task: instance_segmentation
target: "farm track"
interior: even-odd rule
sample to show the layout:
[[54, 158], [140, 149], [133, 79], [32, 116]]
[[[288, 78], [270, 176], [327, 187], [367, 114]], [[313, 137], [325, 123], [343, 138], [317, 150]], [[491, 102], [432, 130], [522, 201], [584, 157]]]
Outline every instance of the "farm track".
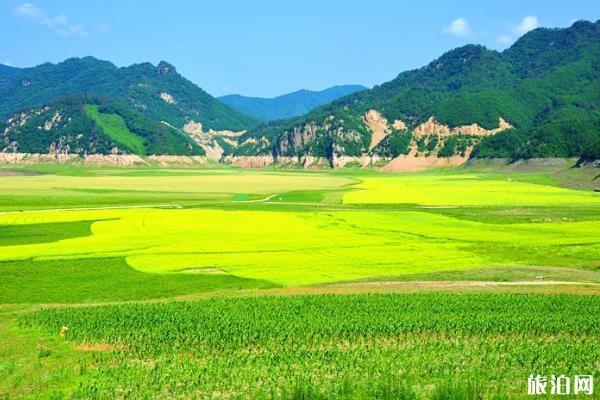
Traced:
[[67, 307], [68, 308], [93, 307], [126, 304], [144, 304], [167, 303], [175, 301], [194, 301], [213, 298], [231, 297], [280, 296], [297, 296], [337, 294], [341, 295], [385, 293], [389, 294], [433, 292], [474, 293], [488, 293], [492, 294], [503, 293], [571, 294], [588, 295], [600, 295], [600, 283], [569, 281], [549, 281], [511, 281], [505, 282], [483, 281], [384, 281], [337, 283], [313, 286], [292, 286], [283, 288], [267, 289], [222, 290], [169, 297], [135, 300], [91, 302], [81, 303], [12, 304], [0, 304], [0, 316], [4, 314], [20, 314], [26, 312], [30, 312], [43, 308]]
[[148, 205], [112, 206], [90, 207], [82, 207], [60, 208], [42, 209], [20, 210], [4, 211], [0, 211], [0, 215], [6, 214], [23, 213], [55, 212], [74, 211], [87, 211], [100, 210], [123, 209], [132, 209], [155, 208], [182, 208], [182, 205], [178, 204], [155, 204], [153, 205]]
[[263, 202], [267, 202], [279, 194], [277, 192], [266, 197], [261, 199], [245, 200], [232, 200], [233, 203], [252, 203]]
[[498, 281], [380, 281], [356, 283], [351, 283], [339, 284], [342, 286], [396, 286], [400, 285], [433, 286], [437, 287], [442, 286], [450, 287], [455, 286], [477, 286], [481, 287], [496, 286], [523, 286], [570, 285], [583, 285], [600, 286], [600, 283], [588, 282], [540, 280], [533, 280], [529, 281], [514, 281], [510, 282]]

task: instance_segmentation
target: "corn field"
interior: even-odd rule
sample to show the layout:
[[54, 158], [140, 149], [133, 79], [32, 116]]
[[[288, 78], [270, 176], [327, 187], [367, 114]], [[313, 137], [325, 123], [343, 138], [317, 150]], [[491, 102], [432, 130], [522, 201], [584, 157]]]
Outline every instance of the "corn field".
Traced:
[[600, 370], [600, 298], [593, 296], [490, 294], [428, 294], [281, 296], [218, 298], [198, 301], [48, 309], [25, 315], [19, 322], [23, 327], [39, 329], [50, 335], [62, 334], [68, 342], [102, 347], [103, 351], [95, 351], [93, 365], [80, 365], [81, 373], [87, 377], [75, 393], [81, 398], [346, 398], [435, 398], [447, 382], [477, 383], [478, 388], [473, 398], [526, 397], [527, 377], [531, 374], [592, 374]]

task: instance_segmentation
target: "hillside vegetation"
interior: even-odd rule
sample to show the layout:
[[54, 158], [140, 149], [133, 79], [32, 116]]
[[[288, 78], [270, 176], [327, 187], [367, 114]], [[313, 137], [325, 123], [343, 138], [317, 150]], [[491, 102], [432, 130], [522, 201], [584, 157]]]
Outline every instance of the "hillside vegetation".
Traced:
[[188, 136], [171, 126], [154, 120], [132, 110], [123, 104], [109, 101], [92, 96], [72, 96], [60, 99], [40, 108], [36, 108], [17, 113], [7, 119], [5, 123], [0, 123], [0, 128], [4, 133], [4, 145], [0, 150], [8, 152], [39, 153], [102, 154], [135, 154], [139, 155], [160, 154], [187, 155], [204, 155], [204, 150]]
[[[215, 161], [239, 161], [242, 166], [264, 166], [272, 163], [341, 166], [356, 163], [363, 165], [384, 165], [396, 158], [426, 165], [430, 160], [459, 164], [470, 158], [509, 158], [580, 157], [582, 161], [598, 159], [600, 151], [600, 22], [580, 21], [565, 29], [538, 28], [526, 34], [507, 50], [499, 52], [477, 45], [468, 45], [451, 50], [422, 68], [401, 73], [394, 79], [368, 90], [360, 90], [318, 107], [303, 116], [262, 123], [213, 98], [177, 73], [174, 67], [163, 61], [156, 66], [146, 63], [123, 68], [89, 57], [24, 69], [0, 67], [0, 117], [6, 115], [3, 150], [26, 152], [118, 153], [191, 155], [206, 154]], [[315, 105], [358, 89], [354, 87], [337, 87], [318, 93], [302, 91], [272, 99], [262, 99], [228, 96], [223, 100], [264, 120], [302, 113]], [[67, 94], [104, 100], [94, 109], [57, 97]], [[246, 163], [246, 155], [258, 159], [258, 164]]]
[[156, 66], [149, 63], [136, 64], [128, 67], [119, 68], [109, 62], [90, 57], [72, 58], [57, 64], [46, 63], [32, 68], [19, 68], [0, 69], [0, 117], [7, 117], [11, 114], [22, 109], [41, 106], [51, 102], [62, 96], [80, 94], [92, 94], [120, 102], [129, 106], [136, 111], [158, 121], [165, 121], [181, 129], [188, 121], [200, 122], [207, 129], [216, 129], [242, 130], [257, 126], [257, 121], [220, 102], [180, 75], [172, 65], [163, 61]]
[[[400, 73], [397, 78], [374, 88], [349, 95], [317, 109], [305, 116], [255, 129], [241, 139], [242, 144], [236, 154], [271, 153], [277, 156], [300, 155], [329, 156], [335, 153], [342, 155], [355, 155], [392, 152], [391, 143], [382, 143], [379, 149], [370, 149], [372, 130], [367, 127], [364, 115], [370, 110], [377, 110], [387, 122], [401, 121], [409, 132], [433, 116], [438, 122], [451, 128], [473, 124], [489, 130], [498, 127], [499, 118], [504, 118], [513, 128], [484, 138], [474, 144], [473, 156], [522, 158], [535, 157], [576, 157], [588, 152], [592, 145], [600, 140], [600, 22], [580, 21], [565, 29], [539, 28], [528, 33], [507, 50], [500, 53], [475, 44], [453, 49], [421, 69]], [[447, 156], [460, 153], [460, 146], [453, 144], [442, 152], [445, 142], [436, 142], [435, 151], [425, 155]], [[426, 147], [428, 143], [419, 144], [415, 137], [410, 145]], [[403, 131], [387, 125], [390, 131]]]

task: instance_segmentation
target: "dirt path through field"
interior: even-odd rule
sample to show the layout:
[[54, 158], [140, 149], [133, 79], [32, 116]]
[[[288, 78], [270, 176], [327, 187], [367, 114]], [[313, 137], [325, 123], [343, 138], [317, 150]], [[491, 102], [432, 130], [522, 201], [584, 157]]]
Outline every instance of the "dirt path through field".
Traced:
[[600, 283], [568, 281], [542, 280], [531, 280], [527, 281], [386, 281], [364, 282], [356, 282], [341, 284], [337, 284], [336, 286], [413, 286], [449, 287], [462, 286], [474, 286], [478, 287], [497, 286], [522, 286], [555, 285], [585, 285], [600, 286]]
[[[82, 211], [99, 210], [122, 209], [152, 208], [182, 208], [181, 204], [149, 204], [145, 205], [132, 205], [112, 206], [90, 207], [82, 207], [62, 208], [42, 209], [20, 210], [14, 210], [0, 211], [0, 214], [25, 213], [51, 212], [68, 211]], [[188, 203], [185, 204], [189, 205]]]
[[263, 198], [259, 199], [247, 200], [232, 200], [233, 203], [244, 203], [263, 202], [267, 202], [276, 196], [277, 196], [277, 193], [275, 193]]

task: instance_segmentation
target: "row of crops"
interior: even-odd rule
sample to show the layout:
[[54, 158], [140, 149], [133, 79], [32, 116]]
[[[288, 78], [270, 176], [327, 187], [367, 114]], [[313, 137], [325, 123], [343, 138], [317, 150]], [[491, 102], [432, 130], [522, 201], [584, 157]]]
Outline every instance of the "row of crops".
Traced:
[[402, 396], [427, 398], [433, 396], [444, 382], [478, 383], [486, 394], [526, 397], [529, 374], [591, 374], [600, 369], [600, 298], [593, 296], [430, 293], [424, 294], [296, 296], [281, 297], [271, 296], [209, 299], [201, 301], [119, 305], [95, 307], [48, 309], [26, 315], [19, 321], [23, 327], [41, 329], [51, 335], [63, 334], [71, 342], [103, 345], [113, 350], [95, 352], [94, 368], [82, 367], [86, 378], [76, 393], [81, 398], [149, 397], [200, 398], [350, 398]]

